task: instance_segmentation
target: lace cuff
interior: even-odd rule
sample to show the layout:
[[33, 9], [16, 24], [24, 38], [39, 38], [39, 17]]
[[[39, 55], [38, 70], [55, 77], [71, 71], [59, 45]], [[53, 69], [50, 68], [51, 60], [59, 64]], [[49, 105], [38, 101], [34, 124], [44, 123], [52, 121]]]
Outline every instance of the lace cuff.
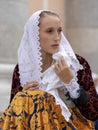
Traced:
[[80, 89], [79, 85], [75, 79], [74, 80], [73, 78], [69, 84], [65, 84], [65, 86], [69, 93], [70, 97], [74, 99], [79, 98], [80, 94]]

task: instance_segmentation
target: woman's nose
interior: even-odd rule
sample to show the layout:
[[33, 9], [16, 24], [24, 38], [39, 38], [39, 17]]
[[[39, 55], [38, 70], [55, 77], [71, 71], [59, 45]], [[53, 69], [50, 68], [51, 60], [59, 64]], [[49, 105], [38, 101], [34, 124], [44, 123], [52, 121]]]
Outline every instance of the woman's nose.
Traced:
[[55, 39], [58, 40], [59, 40], [61, 36], [60, 33], [56, 32], [55, 33]]

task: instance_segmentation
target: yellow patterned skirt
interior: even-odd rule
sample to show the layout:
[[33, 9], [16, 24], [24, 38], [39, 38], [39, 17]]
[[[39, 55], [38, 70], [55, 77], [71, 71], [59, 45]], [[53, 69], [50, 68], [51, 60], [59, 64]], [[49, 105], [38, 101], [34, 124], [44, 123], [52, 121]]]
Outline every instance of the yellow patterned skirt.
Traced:
[[50, 94], [46, 92], [37, 90], [38, 91], [32, 91], [18, 92], [12, 101], [10, 105], [0, 117], [0, 130], [92, 130], [93, 128], [93, 126], [91, 122], [84, 119], [80, 113], [78, 112], [77, 111], [78, 115], [71, 111], [72, 113], [72, 115], [68, 123], [66, 121], [62, 115], [60, 106], [55, 103], [55, 101], [54, 97]]

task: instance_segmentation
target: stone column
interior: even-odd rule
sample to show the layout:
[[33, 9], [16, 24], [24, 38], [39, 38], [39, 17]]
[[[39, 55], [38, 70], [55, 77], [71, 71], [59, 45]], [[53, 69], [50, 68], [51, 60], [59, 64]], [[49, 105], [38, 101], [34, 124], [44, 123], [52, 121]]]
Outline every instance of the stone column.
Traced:
[[76, 53], [77, 53], [84, 57], [88, 61], [90, 65], [92, 70], [97, 73], [98, 73], [98, 1], [96, 0], [67, 0], [66, 3], [66, 21], [67, 37]]
[[12, 76], [13, 70], [17, 61], [17, 50], [20, 43], [24, 25], [29, 15], [28, 6], [28, 0], [1, 0], [0, 3], [0, 90], [1, 88], [0, 95], [0, 113], [4, 111], [8, 106], [9, 105], [10, 93]]
[[0, 63], [17, 63], [17, 52], [18, 46], [20, 43], [21, 37], [23, 32], [23, 28], [26, 21], [29, 15], [28, 6], [28, 0], [1, 0], [0, 3]]

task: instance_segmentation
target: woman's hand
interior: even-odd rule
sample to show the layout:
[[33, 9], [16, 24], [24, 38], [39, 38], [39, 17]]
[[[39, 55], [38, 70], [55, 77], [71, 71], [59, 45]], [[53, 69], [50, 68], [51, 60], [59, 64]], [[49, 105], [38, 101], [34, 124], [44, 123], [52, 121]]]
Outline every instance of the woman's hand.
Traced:
[[63, 81], [63, 82], [68, 84], [73, 78], [73, 75], [65, 60], [64, 57], [61, 57], [58, 61], [58, 62], [59, 63], [55, 64], [54, 69], [55, 73], [57, 74], [61, 81]]
[[30, 81], [32, 82], [27, 82], [23, 87], [23, 91], [28, 90], [38, 90], [39, 88], [39, 83], [36, 81]]

